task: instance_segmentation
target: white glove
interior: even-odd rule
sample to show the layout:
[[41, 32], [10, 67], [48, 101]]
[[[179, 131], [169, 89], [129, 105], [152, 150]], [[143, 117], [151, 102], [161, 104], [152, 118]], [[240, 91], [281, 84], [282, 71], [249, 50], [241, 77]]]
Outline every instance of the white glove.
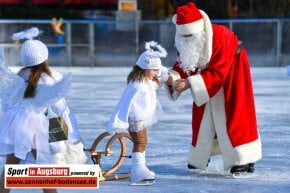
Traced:
[[[172, 90], [166, 83], [165, 85], [165, 89], [166, 87], [167, 94], [170, 100], [174, 101], [177, 100], [181, 93], [182, 92], [175, 91], [177, 90]], [[175, 70], [172, 70], [168, 71], [168, 78], [169, 76], [172, 77], [172, 82], [173, 80], [172, 84], [174, 84], [171, 86], [175, 86], [173, 85], [177, 83], [175, 82], [180, 79], [181, 79], [181, 78], [178, 72], [174, 71]]]
[[166, 82], [167, 81], [169, 76], [167, 67], [161, 66], [161, 69], [159, 70], [160, 74], [159, 76], [161, 77], [161, 82]]

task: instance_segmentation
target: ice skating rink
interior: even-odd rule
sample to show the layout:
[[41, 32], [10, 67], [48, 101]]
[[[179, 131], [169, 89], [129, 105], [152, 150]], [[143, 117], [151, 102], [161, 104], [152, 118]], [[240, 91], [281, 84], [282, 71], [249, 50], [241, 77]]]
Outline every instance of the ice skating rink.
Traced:
[[[229, 193], [288, 193], [290, 188], [290, 80], [284, 67], [251, 67], [252, 74], [258, 123], [263, 147], [263, 159], [256, 163], [256, 177], [249, 179], [233, 179], [228, 177], [223, 170], [222, 159], [218, 156], [212, 157], [207, 171], [196, 173], [189, 173], [187, 167], [187, 153], [191, 138], [191, 109], [192, 99], [189, 90], [182, 94], [178, 101], [173, 102], [169, 100], [163, 88], [157, 93], [164, 112], [158, 124], [149, 129], [149, 142], [147, 150], [147, 166], [156, 173], [156, 183], [151, 186], [129, 186], [129, 179], [101, 182], [98, 190], [88, 189], [84, 190], [78, 189], [60, 189], [58, 193], [94, 193], [98, 192], [107, 193], [161, 193], [216, 193], [220, 192]], [[131, 68], [127, 67], [96, 67], [92, 68], [70, 67], [55, 67], [63, 73], [72, 72], [73, 76], [73, 82], [67, 98], [68, 103], [78, 120], [80, 133], [86, 146], [90, 147], [94, 139], [100, 134], [105, 131], [104, 127], [126, 84], [127, 75]], [[11, 193], [32, 193], [43, 192], [38, 189], [13, 189]], [[0, 168], [4, 167], [4, 159], [0, 157]]]

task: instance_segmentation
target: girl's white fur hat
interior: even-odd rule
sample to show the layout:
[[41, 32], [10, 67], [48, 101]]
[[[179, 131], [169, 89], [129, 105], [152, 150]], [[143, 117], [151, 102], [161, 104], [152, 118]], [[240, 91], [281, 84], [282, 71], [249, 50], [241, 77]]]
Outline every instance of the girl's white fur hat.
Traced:
[[[145, 42], [145, 51], [139, 57], [136, 63], [137, 65], [138, 66], [143, 69], [161, 69], [162, 65], [160, 58], [162, 57], [166, 57], [167, 55], [167, 51], [155, 41]], [[154, 48], [157, 49], [155, 52]]]
[[15, 33], [13, 34], [12, 39], [15, 40], [27, 39], [28, 40], [24, 41], [21, 47], [21, 61], [23, 65], [27, 67], [39, 65], [40, 64], [48, 59], [48, 49], [46, 45], [42, 42], [38, 40], [34, 40], [33, 38], [38, 36], [41, 33], [37, 27], [33, 27], [31, 28], [21, 32]]

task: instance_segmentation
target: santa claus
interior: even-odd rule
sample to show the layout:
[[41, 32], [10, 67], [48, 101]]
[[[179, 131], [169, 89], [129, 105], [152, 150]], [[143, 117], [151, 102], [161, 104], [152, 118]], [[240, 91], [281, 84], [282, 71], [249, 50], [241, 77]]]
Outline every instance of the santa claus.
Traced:
[[190, 2], [177, 8], [176, 13], [172, 19], [176, 27], [175, 43], [178, 53], [177, 61], [169, 72], [169, 77], [167, 81], [167, 89], [170, 99], [176, 100], [183, 91], [190, 89], [193, 98], [192, 115], [192, 137], [191, 146], [189, 151], [188, 164], [188, 169], [205, 169], [207, 165], [214, 146], [218, 145], [222, 157], [225, 170], [230, 170], [231, 173], [254, 173], [254, 163], [262, 158], [261, 147], [261, 143], [257, 126], [254, 100], [251, 76], [250, 71], [250, 66], [246, 51], [242, 46], [236, 35], [226, 27], [221, 25], [212, 24], [206, 13], [196, 7], [194, 3]]

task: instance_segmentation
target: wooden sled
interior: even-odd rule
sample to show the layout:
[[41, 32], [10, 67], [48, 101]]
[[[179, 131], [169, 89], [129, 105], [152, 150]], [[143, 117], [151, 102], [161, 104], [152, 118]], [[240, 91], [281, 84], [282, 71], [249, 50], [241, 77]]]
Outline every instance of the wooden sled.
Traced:
[[[124, 173], [115, 173], [122, 165], [125, 159], [127, 158], [131, 158], [131, 156], [126, 155], [127, 151], [126, 143], [126, 139], [129, 139], [132, 143], [132, 139], [128, 133], [118, 133], [112, 136], [107, 132], [104, 132], [96, 138], [92, 145], [90, 149], [85, 149], [86, 151], [90, 151], [91, 155], [91, 158], [94, 163], [100, 167], [99, 181], [104, 181], [121, 179], [130, 177], [130, 172]], [[110, 166], [106, 168], [102, 168], [102, 156], [111, 156], [113, 155], [113, 153], [116, 158], [116, 160], [114, 160], [114, 163], [110, 163]], [[100, 146], [101, 142], [104, 147], [104, 151], [100, 151], [98, 146]], [[119, 146], [116, 151], [114, 147], [113, 148], [113, 144]]]

